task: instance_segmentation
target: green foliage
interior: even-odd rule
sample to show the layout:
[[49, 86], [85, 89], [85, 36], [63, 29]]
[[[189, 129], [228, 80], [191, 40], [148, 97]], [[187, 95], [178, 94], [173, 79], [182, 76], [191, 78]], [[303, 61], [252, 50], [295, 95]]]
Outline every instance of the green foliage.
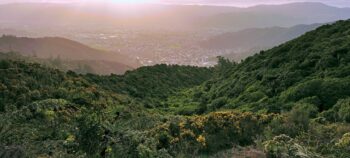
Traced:
[[263, 133], [264, 125], [271, 121], [272, 115], [257, 115], [250, 113], [228, 112], [216, 112], [201, 116], [195, 116], [174, 122], [170, 122], [160, 126], [159, 129], [159, 148], [171, 149], [188, 154], [196, 152], [201, 153], [214, 153], [223, 149], [227, 149], [236, 145], [240, 145], [245, 146], [253, 144], [255, 137], [262, 133]]
[[306, 147], [302, 146], [297, 143], [293, 139], [286, 135], [280, 135], [275, 137], [271, 140], [264, 142], [264, 149], [267, 154], [267, 158], [314, 158], [321, 157], [316, 154], [309, 151], [308, 151]]
[[219, 98], [213, 101], [209, 107], [210, 110], [213, 111], [217, 109], [219, 109], [227, 104], [227, 98], [223, 97], [221, 98]]
[[350, 120], [350, 112], [349, 114], [350, 106], [350, 98], [346, 98], [338, 101], [333, 108], [323, 112], [320, 114], [321, 116], [326, 118], [329, 121], [335, 122], [339, 121], [348, 122], [349, 124]]
[[320, 105], [322, 106], [318, 107], [322, 110], [326, 110], [330, 108], [340, 99], [350, 95], [350, 90], [345, 87], [350, 87], [350, 79], [346, 78], [347, 79], [322, 79], [312, 80], [299, 85], [286, 92], [285, 97], [287, 100], [296, 101], [306, 97], [311, 97], [315, 96], [321, 100]]
[[231, 68], [235, 66], [238, 64], [233, 61], [231, 61], [223, 57], [219, 56], [217, 57], [218, 63], [215, 67], [216, 71], [219, 74], [217, 75], [221, 75], [223, 76], [231, 74], [228, 72], [233, 69]]
[[349, 132], [350, 128], [349, 124], [335, 123], [330, 124], [328, 123], [322, 123], [322, 124], [314, 122], [311, 122], [310, 125], [309, 130], [299, 135], [295, 138], [294, 139], [301, 145], [308, 147], [309, 150], [323, 156], [324, 157], [337, 157], [346, 158], [350, 156], [349, 153], [349, 149], [347, 148], [343, 148], [339, 146], [337, 146], [338, 141], [342, 138], [345, 133]]
[[[236, 149], [264, 151], [267, 157], [334, 157], [345, 158], [349, 157], [350, 105], [350, 44], [350, 21], [341, 21], [330, 25], [326, 25], [299, 38], [274, 48], [248, 58], [240, 63], [235, 63], [220, 57], [218, 65], [213, 68], [201, 68], [189, 66], [167, 65], [158, 65], [140, 68], [121, 75], [102, 76], [91, 74], [78, 74], [72, 71], [64, 72], [15, 59], [0, 60], [0, 158], [11, 155], [21, 157], [145, 157], [190, 157], [224, 155], [230, 149]], [[58, 57], [52, 62], [57, 66], [64, 64]]]
[[350, 123], [350, 98], [347, 99], [343, 100], [342, 100], [337, 103], [337, 104], [340, 108], [339, 109], [338, 114], [341, 120], [345, 122]]
[[310, 121], [309, 116], [310, 114], [306, 111], [304, 111], [300, 109], [294, 109], [290, 112], [289, 112], [285, 115], [280, 116], [273, 119], [269, 126], [269, 131], [267, 131], [272, 133], [267, 135], [274, 135], [285, 134], [294, 137], [302, 133], [307, 131], [309, 129], [309, 125]]
[[[350, 47], [348, 43], [350, 40], [349, 32], [350, 21], [340, 21], [331, 25], [323, 26], [296, 39], [269, 50], [260, 53], [250, 57], [238, 64], [231, 64], [226, 59], [219, 58], [219, 63], [216, 69], [219, 75], [215, 76], [200, 88], [197, 89], [201, 95], [196, 97], [193, 101], [200, 100], [205, 100], [200, 104], [211, 105], [217, 101], [217, 99], [225, 97], [230, 104], [220, 108], [232, 108], [257, 112], [259, 111], [278, 112], [286, 111], [291, 109], [290, 105], [306, 98], [316, 98], [320, 101], [316, 104], [320, 112], [331, 108], [336, 104], [339, 99], [343, 99], [350, 96], [350, 81], [349, 77], [350, 73]], [[334, 29], [339, 31], [330, 33], [329, 31]]]
[[349, 148], [350, 146], [350, 133], [347, 133], [343, 135], [343, 136], [336, 145], [343, 148]]
[[77, 125], [78, 130], [77, 135], [77, 141], [80, 145], [79, 146], [84, 152], [93, 157], [102, 149], [98, 148], [101, 147], [101, 143], [103, 143], [103, 133], [104, 131], [95, 115], [93, 114], [91, 115], [83, 116], [77, 120], [78, 126]]
[[187, 66], [169, 65], [162, 64], [149, 67], [142, 67], [133, 71], [127, 71], [124, 75], [120, 76], [115, 75], [107, 76], [98, 76], [90, 74], [86, 76], [88, 80], [98, 84], [99, 86], [117, 93], [122, 93], [127, 94], [133, 97], [142, 99], [147, 102], [155, 104], [159, 104], [159, 100], [166, 98], [183, 89], [193, 87], [202, 83], [210, 78], [212, 73], [212, 70], [208, 68], [200, 68], [191, 66]]

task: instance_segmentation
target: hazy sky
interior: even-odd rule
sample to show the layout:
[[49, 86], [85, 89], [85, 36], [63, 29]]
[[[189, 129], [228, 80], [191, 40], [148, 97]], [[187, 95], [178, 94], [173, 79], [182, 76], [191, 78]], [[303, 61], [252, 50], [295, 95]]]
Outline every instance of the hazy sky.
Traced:
[[321, 2], [329, 5], [341, 7], [350, 7], [350, 0], [0, 0], [0, 3], [19, 2], [92, 2], [90, 1], [99, 2], [120, 2], [124, 3], [128, 2], [135, 3], [145, 3], [143, 2], [150, 3], [166, 3], [185, 4], [195, 4], [216, 5], [222, 5], [243, 6], [250, 6], [262, 4], [279, 4], [297, 2]]
[[350, 7], [350, 0], [162, 0], [162, 1], [182, 3], [191, 3], [204, 4], [223, 5], [245, 6], [249, 6], [263, 4], [281, 4], [285, 3], [302, 2], [321, 2], [330, 5], [341, 7]]

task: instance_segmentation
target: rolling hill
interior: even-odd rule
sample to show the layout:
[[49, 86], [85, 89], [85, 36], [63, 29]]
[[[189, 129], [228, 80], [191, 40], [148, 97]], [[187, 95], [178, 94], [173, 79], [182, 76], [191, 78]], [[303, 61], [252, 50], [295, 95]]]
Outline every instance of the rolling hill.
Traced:
[[40, 58], [45, 59], [58, 59], [68, 61], [74, 61], [77, 63], [82, 63], [88, 65], [94, 69], [98, 73], [107, 74], [111, 73], [115, 73], [120, 74], [135, 67], [139, 66], [137, 62], [129, 57], [120, 54], [94, 49], [80, 43], [70, 40], [64, 38], [54, 37], [32, 38], [9, 36], [4, 35], [0, 39], [0, 52], [17, 52], [24, 56], [28, 56]]
[[290, 27], [301, 24], [306, 24], [323, 23], [332, 22], [338, 20], [345, 20], [350, 18], [350, 8], [340, 8], [328, 6], [324, 4], [320, 3], [308, 2], [302, 2], [298, 3], [294, 3], [279, 5], [261, 5], [253, 7], [244, 8], [238, 11], [234, 11], [229, 13], [223, 13], [215, 15], [211, 17], [202, 18], [202, 22], [198, 22], [200, 25], [223, 28], [228, 28], [234, 30], [240, 30], [248, 28], [259, 28], [279, 26], [280, 27]]
[[298, 37], [309, 31], [313, 30], [322, 25], [323, 24], [315, 24], [311, 25], [299, 25], [288, 28], [282, 27], [258, 28], [253, 28], [242, 30], [243, 31], [232, 32], [216, 35], [198, 43], [203, 48], [215, 50], [220, 51], [230, 50], [233, 52], [228, 54], [224, 54], [223, 56], [232, 60], [239, 61], [248, 57], [261, 50], [266, 50]]
[[314, 24], [312, 25], [299, 25], [289, 28], [280, 27], [262, 28], [255, 28], [247, 29], [240, 31], [230, 33], [226, 33], [214, 36], [200, 43], [203, 48], [214, 49], [230, 49], [247, 50], [253, 48], [270, 48], [276, 46], [293, 39], [300, 36], [305, 33], [315, 29], [323, 24]]

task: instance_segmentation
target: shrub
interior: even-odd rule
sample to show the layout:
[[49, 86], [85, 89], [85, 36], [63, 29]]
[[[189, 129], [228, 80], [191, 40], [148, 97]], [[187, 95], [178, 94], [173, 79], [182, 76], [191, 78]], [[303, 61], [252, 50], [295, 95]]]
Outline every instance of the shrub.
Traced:
[[226, 104], [227, 104], [227, 98], [223, 97], [216, 99], [213, 101], [212, 102], [209, 109], [213, 110], [218, 109], [222, 107]]
[[344, 148], [345, 146], [345, 148], [349, 148], [350, 150], [349, 146], [350, 148], [350, 133], [345, 133], [343, 136], [336, 145], [336, 146]]
[[95, 119], [94, 115], [89, 115], [91, 116], [83, 116], [77, 120], [78, 124], [77, 141], [81, 150], [92, 156], [95, 155], [100, 152], [101, 148], [102, 148], [101, 145], [103, 137], [103, 130], [96, 117]]
[[307, 115], [308, 115], [309, 118], [314, 118], [316, 117], [318, 113], [318, 109], [315, 105], [311, 104], [303, 103], [298, 103], [298, 104], [294, 106], [292, 111], [297, 112], [295, 111], [303, 112]]
[[269, 129], [272, 134], [272, 135], [276, 135], [285, 134], [294, 137], [303, 132], [308, 130], [309, 128], [310, 119], [310, 115], [314, 110], [315, 112], [315, 108], [310, 107], [310, 105], [306, 104], [300, 104], [296, 106], [291, 110], [291, 111], [283, 115], [279, 115], [279, 116], [273, 118], [273, 119], [269, 125]]
[[333, 108], [323, 112], [320, 114], [321, 116], [326, 118], [329, 121], [334, 122], [341, 121], [350, 123], [350, 98], [346, 98], [348, 99], [344, 99], [340, 100], [335, 104]]
[[316, 154], [311, 152], [305, 147], [299, 144], [293, 139], [286, 135], [280, 135], [275, 137], [271, 140], [266, 141], [263, 143], [264, 147], [264, 150], [268, 158], [307, 158], [320, 157]]
[[338, 102], [337, 104], [340, 108], [339, 109], [338, 114], [341, 120], [345, 122], [350, 123], [350, 98], [346, 99], [345, 99]]
[[[264, 125], [271, 120], [271, 115], [258, 115], [250, 113], [228, 112], [215, 112], [201, 116], [192, 116], [178, 122], [179, 123], [171, 122], [167, 123], [159, 128], [157, 133], [159, 133], [159, 145], [162, 147], [181, 150], [183, 152], [193, 152], [195, 151], [212, 153], [221, 150], [229, 148], [235, 145], [240, 145], [244, 146], [252, 144], [257, 136], [263, 133]], [[164, 132], [170, 133], [168, 135]]]

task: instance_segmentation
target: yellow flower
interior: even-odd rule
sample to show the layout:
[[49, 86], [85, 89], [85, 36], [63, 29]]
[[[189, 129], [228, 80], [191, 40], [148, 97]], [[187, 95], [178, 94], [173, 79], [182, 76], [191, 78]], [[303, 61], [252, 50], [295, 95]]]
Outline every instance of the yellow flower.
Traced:
[[170, 143], [173, 144], [177, 143], [177, 141], [178, 143], [180, 139], [177, 137], [173, 139], [172, 139]]
[[52, 121], [53, 120], [55, 116], [55, 112], [51, 110], [46, 110], [45, 112], [44, 110], [44, 115], [47, 120]]
[[184, 123], [183, 121], [179, 123], [179, 125], [180, 129], [184, 129], [185, 125], [185, 121]]
[[190, 138], [192, 138], [190, 137], [195, 138], [195, 134], [192, 132], [194, 131], [188, 130], [187, 129], [185, 130], [179, 135], [183, 138], [187, 138], [185, 137]]
[[66, 139], [67, 142], [71, 142], [75, 141], [75, 136], [73, 135], [69, 135]]
[[204, 147], [206, 144], [206, 140], [204, 136], [203, 135], [199, 135], [196, 140], [197, 140], [197, 142], [201, 143]]
[[345, 133], [341, 139], [340, 139], [338, 143], [336, 143], [336, 146], [341, 147], [346, 147], [350, 146], [350, 133]]
[[106, 153], [111, 153], [112, 151], [112, 149], [109, 145], [105, 150]]

